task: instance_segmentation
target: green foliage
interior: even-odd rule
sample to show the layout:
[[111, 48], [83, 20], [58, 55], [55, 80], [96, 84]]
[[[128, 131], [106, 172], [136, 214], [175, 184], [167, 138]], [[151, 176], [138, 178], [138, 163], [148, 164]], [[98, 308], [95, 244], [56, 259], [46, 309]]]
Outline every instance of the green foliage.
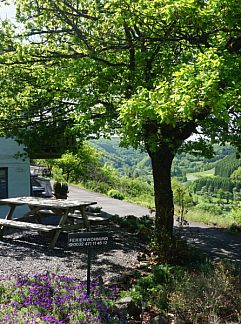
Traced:
[[[111, 134], [119, 132], [124, 145], [144, 148], [151, 157], [154, 170], [156, 203], [163, 197], [159, 193], [164, 185], [170, 189], [169, 174], [173, 156], [179, 151], [185, 141], [195, 132], [201, 132], [210, 143], [230, 143], [241, 149], [240, 134], [241, 90], [240, 71], [241, 67], [239, 22], [241, 15], [241, 9], [236, 0], [225, 1], [161, 0], [151, 1], [147, 0], [135, 1], [124, 0], [67, 2], [63, 0], [57, 1], [39, 1], [16, 0], [17, 25], [15, 29], [10, 23], [3, 22], [1, 28], [1, 56], [0, 132], [12, 136], [16, 136], [36, 152], [40, 145], [38, 140], [58, 144], [65, 138], [63, 146], [58, 145], [61, 152], [66, 151], [68, 139], [74, 138], [74, 151], [77, 137], [83, 139], [92, 134]], [[157, 207], [164, 221], [167, 214], [173, 217], [172, 198], [171, 190], [167, 190], [168, 199], [163, 199]], [[196, 141], [195, 147], [190, 145], [191, 150], [206, 153], [211, 152], [205, 141]], [[166, 226], [172, 222], [168, 221], [163, 226], [169, 233], [173, 228]], [[166, 170], [166, 174], [157, 172], [160, 168]], [[108, 179], [104, 171], [98, 175]], [[71, 175], [64, 171], [66, 177], [71, 179]], [[160, 153], [164, 150], [167, 160]], [[66, 156], [65, 166], [70, 157]], [[171, 202], [167, 207], [166, 201]]]
[[232, 180], [238, 182], [236, 181], [240, 182], [241, 180], [241, 166], [240, 166], [234, 171], [233, 172], [231, 175], [231, 178]]
[[238, 223], [236, 224], [241, 225], [241, 208], [240, 206], [234, 207], [236, 206], [233, 206], [231, 214], [235, 221], [235, 223]]
[[123, 200], [125, 198], [123, 194], [119, 191], [115, 189], [112, 189], [108, 191], [107, 194], [109, 196], [116, 199]]
[[[198, 222], [199, 222], [213, 226], [219, 226], [225, 228], [229, 228], [235, 221], [232, 214], [229, 212], [225, 212], [224, 214], [223, 207], [219, 207], [214, 204], [210, 205], [208, 205], [209, 207], [208, 211], [204, 211], [203, 209], [199, 209], [198, 204], [196, 207], [189, 210], [186, 216], [186, 219], [191, 221]], [[222, 209], [222, 215], [221, 213], [215, 215], [219, 208]], [[214, 213], [212, 212], [212, 208], [214, 208]], [[203, 206], [203, 204], [200, 205]]]
[[148, 215], [140, 217], [138, 217], [131, 215], [127, 215], [129, 216], [122, 217], [116, 216], [114, 219], [115, 222], [121, 226], [127, 228], [128, 230], [129, 231], [134, 233], [139, 236], [142, 240], [146, 240], [148, 243], [153, 238], [154, 232], [154, 223], [153, 219], [149, 216]]
[[84, 182], [80, 183], [80, 185], [85, 187], [85, 188], [95, 192], [104, 193], [102, 194], [107, 194], [108, 190], [110, 190], [111, 187], [109, 183], [98, 181], [98, 179], [96, 180], [85, 180]]
[[224, 211], [222, 207], [215, 204], [207, 203], [200, 203], [196, 205], [194, 209], [206, 212], [213, 215], [222, 215]]
[[[134, 151], [133, 155], [130, 155], [130, 162], [128, 159], [128, 154], [123, 153], [123, 149], [119, 147], [119, 139], [115, 138], [113, 142], [109, 140], [102, 140], [95, 141], [97, 147], [102, 147], [102, 144], [108, 154], [105, 153], [107, 164], [102, 165], [102, 159], [103, 155], [99, 154], [97, 150], [88, 151], [88, 158], [85, 162], [82, 154], [82, 161], [76, 165], [84, 164], [79, 169], [72, 168], [70, 179], [93, 191], [108, 194], [108, 192], [118, 192], [117, 196], [124, 199], [149, 208], [154, 206], [153, 191], [153, 187], [145, 181], [145, 177], [132, 178], [120, 176], [119, 172], [123, 165], [133, 164], [137, 162], [141, 164], [143, 153]], [[229, 213], [224, 209], [230, 209], [234, 201], [238, 201], [240, 193], [237, 189], [238, 187], [237, 182], [232, 182], [235, 186], [230, 194], [229, 203], [231, 205], [223, 206], [224, 203], [227, 204], [228, 192], [221, 190], [219, 186], [223, 186], [223, 182], [218, 181], [219, 178], [215, 177], [212, 181], [210, 177], [203, 181], [199, 189], [203, 190], [202, 195], [195, 195], [191, 197], [189, 191], [194, 185], [194, 192], [199, 191], [195, 188], [196, 182], [189, 186], [182, 184], [174, 178], [172, 182], [172, 187], [174, 195], [175, 213], [178, 217], [183, 216], [189, 220], [200, 221], [209, 224], [215, 224], [226, 227], [229, 227], [232, 223], [237, 222], [233, 213]], [[177, 155], [174, 166], [179, 165], [181, 170], [199, 170], [206, 167], [208, 168], [210, 164], [220, 160], [232, 152], [232, 148], [228, 147], [215, 147], [217, 154], [212, 160], [207, 160], [201, 157], [196, 157], [186, 153], [182, 153]], [[62, 174], [62, 170], [55, 164], [56, 160], [47, 160], [46, 163], [40, 159], [39, 163], [53, 169], [53, 172], [55, 181], [66, 182], [66, 176]], [[120, 169], [116, 170], [108, 164], [112, 161], [113, 152], [116, 159], [123, 157], [123, 163]], [[87, 165], [91, 172], [81, 171]], [[225, 182], [230, 182], [230, 179], [225, 178]], [[64, 163], [59, 161], [58, 166]], [[196, 206], [192, 207], [195, 202]], [[207, 171], [203, 171], [203, 175]], [[94, 156], [91, 155], [93, 151]]]
[[165, 232], [159, 235], [164, 239], [160, 240], [158, 236], [159, 233], [154, 236], [150, 244], [150, 247], [156, 257], [158, 263], [165, 263], [175, 265], [182, 265], [187, 264], [193, 262], [196, 258], [200, 258], [198, 252], [188, 246], [187, 242], [178, 236], [171, 237]]
[[192, 152], [193, 157], [194, 156], [198, 156], [202, 155], [206, 158], [211, 159], [215, 154], [214, 148], [213, 145], [206, 139], [200, 138], [192, 142], [187, 141], [187, 142], [183, 144], [182, 151], [183, 152]]
[[172, 187], [174, 198], [174, 202], [176, 209], [176, 215], [179, 217], [181, 225], [184, 220], [184, 217], [190, 207], [194, 205], [193, 199], [187, 187], [183, 185], [174, 178], [172, 181]]
[[218, 323], [224, 320], [236, 322], [239, 322], [241, 318], [241, 309], [239, 301], [241, 292], [240, 287], [240, 268], [228, 263], [222, 262], [214, 264], [207, 259], [194, 264], [191, 268], [176, 266], [172, 266], [164, 264], [155, 266], [151, 274], [138, 280], [129, 293], [136, 301], [144, 301], [146, 307], [157, 309], [168, 318], [171, 313], [172, 316], [170, 320], [180, 323]]
[[109, 166], [105, 166], [96, 170], [95, 171], [95, 178], [90, 178], [92, 177], [82, 179], [83, 186], [91, 190], [109, 195], [114, 198], [121, 199], [119, 198], [125, 199], [131, 202], [139, 203], [140, 205], [148, 207], [153, 205], [153, 186], [140, 179], [131, 179], [127, 177], [120, 176], [114, 169]]
[[[120, 147], [120, 138], [116, 137], [112, 137], [111, 139], [107, 139], [101, 138], [97, 140], [92, 140], [88, 142], [92, 145], [102, 152], [102, 153], [99, 159], [100, 163], [105, 164], [105, 163], [114, 167], [121, 175], [125, 175], [131, 178], [138, 177], [148, 182], [152, 181], [151, 168], [151, 162], [147, 153], [139, 150], [135, 150], [130, 147], [126, 148]], [[194, 180], [200, 176], [214, 175], [215, 165], [217, 162], [234, 153], [234, 148], [228, 146], [222, 147], [215, 144], [214, 149], [215, 155], [210, 159], [188, 153], [181, 152], [177, 154], [173, 162], [172, 171], [172, 176], [175, 177], [182, 182], [186, 181], [185, 177], [187, 174], [188, 180]]]
[[[54, 165], [51, 166], [51, 167], [53, 179], [57, 182], [66, 182], [67, 180], [65, 176], [63, 174], [61, 169]], [[43, 163], [44, 165], [44, 162]]]
[[241, 225], [237, 224], [238, 223], [233, 223], [229, 228], [230, 231], [236, 234], [236, 233], [240, 234], [241, 232]]
[[179, 280], [183, 274], [182, 270], [177, 267], [175, 268], [168, 265], [164, 264], [162, 265], [158, 265], [154, 267], [152, 273], [146, 277], [140, 278], [130, 291], [130, 295], [134, 298], [133, 299], [139, 302], [144, 302], [146, 307], [156, 307], [163, 312], [167, 311], [168, 307], [168, 296], [170, 292], [171, 288], [174, 284], [174, 282], [180, 275]]
[[214, 173], [215, 169], [213, 169], [215, 168], [203, 171], [195, 172], [186, 174], [186, 178], [189, 182], [200, 178], [203, 177], [213, 177], [214, 175]]
[[63, 174], [66, 179], [67, 182], [69, 182], [71, 174], [74, 172], [76, 173], [79, 165], [80, 164], [80, 160], [78, 156], [75, 154], [67, 152], [68, 153], [63, 154], [60, 159], [55, 160], [52, 162], [55, 167], [60, 169], [62, 174]]
[[147, 153], [139, 150], [134, 150], [132, 147], [126, 148], [120, 146], [120, 137], [112, 137], [111, 139], [107, 139], [101, 138], [97, 140], [91, 140], [88, 142], [102, 152], [99, 161], [103, 164], [107, 163], [109, 165], [113, 166], [121, 175], [125, 175], [131, 178], [136, 177], [138, 173], [139, 176], [146, 175], [151, 175], [151, 169], [150, 160], [148, 157]]
[[170, 302], [169, 311], [175, 314], [175, 317], [180, 321], [184, 321], [187, 323], [216, 323], [224, 320], [238, 322], [241, 320], [241, 310], [240, 305], [237, 301], [240, 295], [240, 269], [230, 264], [226, 264], [221, 262], [214, 267], [205, 265], [206, 271], [191, 275], [184, 275], [179, 285], [170, 295], [169, 303]]
[[192, 154], [188, 153], [181, 152], [177, 154], [174, 160], [173, 165], [173, 176], [180, 177], [184, 175], [187, 175], [188, 180], [195, 180], [195, 178], [200, 177], [205, 175], [205, 171], [211, 174], [209, 175], [214, 175], [215, 168], [216, 164], [218, 164], [226, 157], [235, 153], [235, 149], [230, 146], [226, 145], [224, 146], [214, 145], [214, 156], [210, 159], [205, 158], [202, 156], [196, 156]]
[[197, 193], [198, 192], [202, 190], [202, 188], [206, 188], [207, 191], [211, 193], [217, 192], [220, 188], [221, 189], [228, 192], [232, 192], [234, 188], [238, 189], [239, 191], [241, 188], [241, 183], [238, 183], [234, 182], [228, 178], [220, 177], [205, 177], [198, 179], [193, 182], [192, 187], [193, 191]]
[[[39, 64], [35, 65], [26, 63], [26, 65], [15, 66], [15, 65], [7, 66], [1, 65], [1, 72], [4, 78], [0, 80], [1, 85], [6, 91], [1, 93], [0, 100], [1, 111], [0, 116], [0, 128], [4, 135], [16, 138], [20, 142], [25, 144], [27, 153], [33, 158], [41, 158], [48, 156], [51, 158], [58, 157], [68, 149], [74, 150], [76, 142], [70, 129], [73, 125], [73, 119], [70, 118], [69, 109], [70, 104], [62, 104], [63, 100], [61, 94], [69, 90], [68, 78], [64, 78], [62, 74], [63, 70], [55, 66], [47, 69], [46, 66]], [[12, 33], [11, 47], [16, 49], [13, 60], [22, 60], [24, 56], [27, 62], [31, 51], [28, 49], [26, 44], [21, 48], [20, 42], [13, 40], [15, 32]], [[0, 58], [2, 64], [3, 60], [8, 65], [10, 57]], [[4, 108], [7, 104], [8, 108]]]
[[94, 177], [95, 173], [95, 169], [101, 168], [98, 160], [100, 153], [96, 149], [92, 147], [86, 142], [82, 142], [78, 147], [78, 149], [76, 153], [67, 152], [58, 159], [48, 160], [44, 163], [48, 163], [51, 167], [53, 176], [56, 181], [61, 181], [65, 180], [67, 182], [78, 182], [82, 179]]
[[[171, 75], [165, 77], [155, 85], [154, 89], [150, 90], [144, 87], [139, 87], [136, 94], [126, 101], [123, 105], [120, 112], [120, 117], [123, 125], [122, 130], [125, 135], [124, 143], [128, 143], [135, 147], [144, 141], [151, 151], [155, 151], [160, 143], [161, 138], [159, 134], [151, 133], [150, 138], [146, 138], [146, 134], [143, 129], [146, 122], [154, 120], [159, 124], [163, 126], [168, 125], [170, 129], [175, 128], [178, 123], [184, 123], [191, 119], [192, 120], [199, 110], [205, 110], [207, 105], [212, 104], [212, 108], [216, 111], [215, 103], [215, 99], [218, 100], [217, 95], [217, 88], [219, 80], [219, 71], [220, 61], [219, 57], [215, 54], [213, 49], [208, 49], [205, 54], [201, 53], [193, 53], [193, 65], [182, 62], [173, 70], [169, 71]], [[168, 82], [169, 77], [173, 82]]]
[[233, 172], [240, 167], [241, 162], [239, 158], [238, 160], [235, 154], [234, 154], [226, 157], [220, 161], [216, 163], [215, 168], [215, 174], [216, 176], [225, 177], [230, 177]]

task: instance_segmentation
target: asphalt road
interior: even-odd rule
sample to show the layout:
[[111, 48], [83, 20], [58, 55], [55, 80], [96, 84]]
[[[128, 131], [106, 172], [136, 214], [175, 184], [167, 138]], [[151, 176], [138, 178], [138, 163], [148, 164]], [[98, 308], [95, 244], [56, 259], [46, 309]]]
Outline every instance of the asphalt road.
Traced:
[[[223, 258], [241, 263], [241, 235], [235, 235], [223, 229], [215, 227], [211, 227], [204, 224], [190, 222], [189, 226], [179, 229], [175, 221], [175, 230], [180, 232], [181, 236], [185, 237], [189, 243], [199, 248], [204, 252], [216, 259], [223, 259]], [[139, 217], [150, 214], [148, 209], [131, 203], [115, 199], [93, 192], [81, 189], [73, 186], [69, 186], [69, 199], [79, 199], [85, 201], [97, 201], [97, 206], [102, 207], [102, 211], [108, 214], [121, 216], [132, 215]]]
[[103, 212], [113, 215], [125, 216], [128, 215], [133, 215], [137, 217], [140, 217], [144, 215], [149, 215], [149, 210], [146, 208], [127, 202], [116, 199], [111, 198], [107, 196], [97, 193], [81, 189], [77, 187], [73, 186], [69, 186], [69, 192], [68, 197], [71, 199], [77, 199], [85, 201], [93, 201], [97, 202], [97, 206], [101, 207]]

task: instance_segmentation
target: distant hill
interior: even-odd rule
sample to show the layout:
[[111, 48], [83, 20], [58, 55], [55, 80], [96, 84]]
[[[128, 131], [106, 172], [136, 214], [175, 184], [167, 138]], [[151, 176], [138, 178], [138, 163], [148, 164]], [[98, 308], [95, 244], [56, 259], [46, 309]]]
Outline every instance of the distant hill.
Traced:
[[89, 142], [95, 147], [103, 153], [100, 159], [103, 164], [106, 163], [112, 166], [118, 170], [121, 175], [137, 176], [138, 171], [143, 174], [151, 174], [150, 160], [147, 153], [143, 152], [140, 150], [135, 150], [132, 148], [124, 148], [119, 146], [120, 142], [119, 138], [115, 137], [110, 140], [106, 139], [90, 140]]
[[[181, 153], [176, 156], [173, 163], [172, 171], [172, 175], [178, 177], [182, 182], [187, 180], [186, 176], [192, 174], [197, 173], [205, 175], [207, 170], [211, 170], [210, 174], [222, 176], [228, 176], [240, 165], [240, 161], [236, 159], [235, 153], [235, 149], [230, 146], [221, 147], [219, 146], [215, 146], [215, 155], [212, 159], [207, 159], [201, 156], [200, 157], [194, 156], [189, 153]], [[135, 150], [131, 148], [123, 148], [119, 146], [120, 142], [119, 138], [115, 137], [110, 140], [106, 139], [90, 140], [89, 142], [95, 147], [102, 152], [101, 160], [102, 164], [106, 163], [114, 167], [122, 175], [133, 177], [141, 176], [148, 179], [151, 179], [151, 163], [148, 154], [139, 150]]]

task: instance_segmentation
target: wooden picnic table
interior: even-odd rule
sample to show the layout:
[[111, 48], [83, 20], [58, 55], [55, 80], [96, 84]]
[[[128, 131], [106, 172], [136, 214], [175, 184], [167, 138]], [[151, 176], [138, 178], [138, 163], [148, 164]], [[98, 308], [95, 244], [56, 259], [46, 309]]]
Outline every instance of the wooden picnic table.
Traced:
[[[75, 211], [79, 211], [81, 215], [85, 228], [89, 231], [89, 226], [88, 217], [86, 213], [86, 208], [91, 205], [95, 204], [98, 202], [63, 199], [49, 199], [38, 197], [18, 197], [14, 198], [0, 199], [0, 205], [6, 205], [9, 207], [4, 219], [0, 217], [0, 236], [3, 236], [4, 228], [9, 227], [18, 228], [24, 230], [33, 230], [43, 232], [51, 232], [51, 241], [48, 248], [54, 248], [55, 245], [61, 232], [66, 231], [68, 232], [81, 229], [84, 226], [80, 223], [74, 223], [75, 216], [73, 217]], [[49, 214], [57, 216], [58, 221], [57, 225], [46, 225], [39, 222], [39, 215]], [[29, 211], [24, 213], [20, 218], [12, 218], [16, 207], [24, 205], [29, 206]]]

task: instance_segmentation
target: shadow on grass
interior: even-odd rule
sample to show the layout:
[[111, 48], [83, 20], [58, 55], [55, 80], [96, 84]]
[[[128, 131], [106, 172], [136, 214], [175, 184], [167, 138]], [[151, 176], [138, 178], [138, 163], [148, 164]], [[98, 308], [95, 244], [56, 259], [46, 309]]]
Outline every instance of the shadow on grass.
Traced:
[[180, 234], [183, 238], [187, 240], [189, 244], [198, 248], [205, 253], [213, 258], [217, 260], [222, 259], [226, 259], [237, 262], [241, 262], [241, 236], [235, 235], [231, 233], [224, 229], [212, 227], [208, 228], [192, 227], [185, 227], [181, 229], [176, 228], [176, 232]]

